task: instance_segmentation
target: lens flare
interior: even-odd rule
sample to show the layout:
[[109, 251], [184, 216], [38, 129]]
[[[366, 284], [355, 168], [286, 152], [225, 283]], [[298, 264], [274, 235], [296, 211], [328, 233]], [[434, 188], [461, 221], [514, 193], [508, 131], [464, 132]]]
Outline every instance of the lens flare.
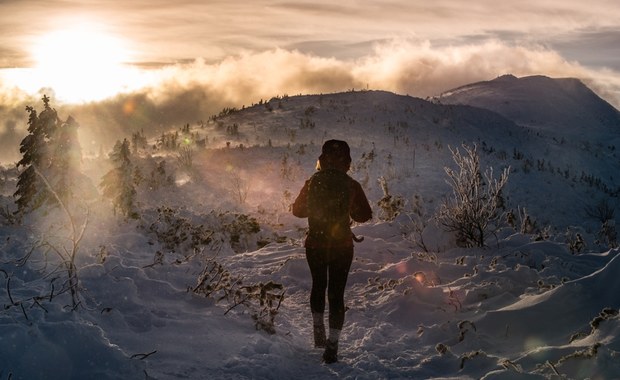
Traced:
[[526, 351], [529, 351], [534, 350], [538, 348], [543, 347], [546, 345], [540, 338], [532, 336], [526, 338], [524, 343], [524, 347]]
[[414, 277], [420, 284], [425, 285], [426, 283], [426, 275], [422, 272], [416, 272], [414, 275]]

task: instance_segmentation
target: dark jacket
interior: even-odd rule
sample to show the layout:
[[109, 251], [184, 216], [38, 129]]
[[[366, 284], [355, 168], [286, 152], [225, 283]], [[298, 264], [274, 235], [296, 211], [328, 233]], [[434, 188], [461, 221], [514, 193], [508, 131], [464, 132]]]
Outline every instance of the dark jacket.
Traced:
[[[351, 247], [353, 244], [353, 235], [350, 228], [350, 224], [351, 220], [362, 223], [371, 219], [372, 215], [372, 211], [365, 194], [360, 184], [349, 176], [344, 172], [333, 168], [329, 168], [315, 173], [311, 178], [306, 181], [295, 201], [292, 208], [293, 215], [302, 218], [309, 218], [309, 228], [308, 235], [305, 242], [305, 246], [311, 248], [324, 248]], [[327, 224], [310, 209], [308, 203], [308, 194], [311, 181], [318, 180], [321, 176], [325, 175], [330, 171], [337, 171], [339, 175], [347, 178], [343, 181], [348, 187], [348, 207], [344, 210], [344, 214], [337, 217], [337, 220]], [[333, 231], [339, 231], [334, 234]]]

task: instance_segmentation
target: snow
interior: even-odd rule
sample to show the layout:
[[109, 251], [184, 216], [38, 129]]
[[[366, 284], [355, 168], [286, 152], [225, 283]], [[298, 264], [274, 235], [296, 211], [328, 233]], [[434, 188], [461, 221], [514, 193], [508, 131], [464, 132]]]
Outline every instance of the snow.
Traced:
[[504, 75], [493, 80], [460, 87], [442, 94], [436, 99], [444, 104], [465, 104], [493, 110], [523, 125], [529, 125], [536, 129], [552, 135], [560, 129], [560, 135], [566, 138], [583, 136], [585, 124], [591, 141], [608, 142], [610, 127], [617, 130], [620, 119], [620, 113], [612, 106], [600, 98], [579, 80], [572, 78], [555, 79], [540, 75], [519, 78], [509, 75]]
[[[79, 305], [73, 305], [69, 293], [55, 294], [67, 278], [53, 250], [70, 247], [71, 233], [63, 210], [47, 209], [27, 217], [21, 225], [2, 223], [0, 233], [0, 379], [410, 379], [611, 379], [620, 377], [620, 277], [619, 249], [604, 245], [597, 236], [598, 226], [582, 214], [583, 206], [608, 196], [601, 190], [552, 172], [513, 170], [509, 179], [509, 203], [535, 217], [541, 227], [550, 226], [546, 233], [524, 234], [506, 225], [485, 248], [458, 248], [451, 235], [430, 223], [433, 211], [450, 192], [442, 167], [452, 165], [448, 146], [485, 141], [488, 147], [509, 152], [507, 157], [483, 153], [484, 162], [496, 168], [518, 167], [522, 160], [511, 156], [516, 147], [527, 157], [543, 157], [543, 150], [558, 148], [570, 169], [597, 173], [611, 187], [618, 186], [618, 161], [577, 148], [577, 144], [559, 147], [550, 138], [532, 135], [529, 129], [492, 113], [468, 107], [442, 106], [417, 99], [373, 91], [297, 97], [271, 101], [272, 111], [258, 104], [218, 120], [225, 125], [238, 123], [241, 135], [229, 136], [215, 126], [193, 130], [209, 137], [208, 147], [195, 151], [193, 171], [183, 172], [173, 153], [160, 152], [142, 160], [146, 168], [163, 158], [177, 181], [160, 189], [139, 189], [140, 220], [126, 220], [113, 214], [107, 199], [88, 200], [89, 214], [74, 208], [78, 227], [87, 219], [86, 233], [78, 249]], [[322, 351], [313, 347], [309, 295], [311, 283], [302, 245], [305, 220], [294, 218], [286, 209], [313, 168], [323, 139], [344, 138], [351, 144], [354, 160], [351, 175], [362, 183], [374, 208], [375, 219], [353, 228], [365, 240], [357, 245], [345, 295], [347, 311], [337, 364], [321, 364]], [[223, 290], [209, 297], [194, 291], [206, 266], [215, 262], [244, 285], [276, 283], [283, 285], [284, 297], [274, 318], [274, 335], [255, 326], [256, 303], [246, 306], [219, 299]], [[378, 177], [388, 177], [389, 191], [408, 200], [405, 212], [392, 221], [382, 221], [375, 202], [382, 197]], [[96, 184], [108, 165], [104, 158], [90, 157], [84, 159], [84, 171]], [[583, 233], [588, 249], [573, 254], [567, 242], [576, 232]], [[16, 183], [10, 173], [0, 184], [5, 208]], [[425, 220], [422, 236], [428, 252], [422, 249], [412, 229], [413, 220]], [[251, 234], [240, 215], [247, 215], [259, 221], [260, 232]], [[300, 118], [309, 117], [317, 124], [314, 128], [300, 128]], [[247, 190], [247, 199], [240, 203], [237, 192]]]

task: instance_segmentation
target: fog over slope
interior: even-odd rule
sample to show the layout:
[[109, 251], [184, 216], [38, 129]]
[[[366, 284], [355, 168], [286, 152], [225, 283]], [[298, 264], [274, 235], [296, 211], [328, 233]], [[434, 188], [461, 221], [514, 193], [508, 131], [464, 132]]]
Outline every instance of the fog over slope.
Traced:
[[[110, 132], [113, 137], [132, 141], [130, 160], [136, 182], [135, 219], [121, 216], [97, 186], [112, 166], [108, 150], [83, 147], [83, 187], [74, 191], [72, 216], [48, 204], [16, 223], [12, 215], [18, 172], [10, 162], [3, 162], [0, 179], [0, 324], [0, 375], [15, 379], [145, 378], [150, 379], [409, 379], [610, 379], [620, 374], [620, 294], [617, 290], [619, 263], [617, 239], [603, 233], [601, 215], [591, 211], [603, 203], [617, 220], [620, 187], [617, 113], [576, 81], [538, 77], [526, 79], [503, 77], [492, 82], [488, 104], [508, 105], [513, 114], [474, 102], [488, 84], [476, 84], [460, 93], [461, 104], [447, 104], [446, 99], [423, 99], [381, 91], [352, 91], [341, 93], [274, 97], [248, 107], [226, 108], [216, 115], [180, 123], [171, 129], [159, 124], [146, 136]], [[365, 241], [357, 243], [345, 297], [348, 308], [336, 365], [321, 365], [321, 352], [311, 344], [312, 322], [308, 302], [311, 281], [302, 246], [308, 220], [292, 217], [289, 207], [305, 180], [314, 172], [323, 141], [334, 138], [349, 141], [352, 154], [351, 176], [361, 183], [373, 207], [374, 220], [352, 228]], [[503, 222], [482, 248], [464, 247], [435, 223], [435, 211], [452, 195], [444, 167], [455, 168], [451, 151], [465, 146], [476, 146], [484, 169], [493, 168], [493, 176], [510, 167], [508, 183], [503, 192], [505, 210], [530, 216], [537, 226], [530, 231]], [[391, 219], [379, 203], [386, 193], [402, 201], [400, 213]], [[149, 125], [152, 116], [163, 111], [152, 104], [137, 105], [145, 107], [131, 119]], [[70, 293], [67, 268], [74, 268], [79, 283]], [[554, 118], [564, 113], [582, 115], [579, 123]], [[75, 252], [75, 267], [60, 258], [63, 252]], [[528, 123], [516, 116], [530, 112], [538, 123]], [[88, 122], [75, 116], [82, 126], [78, 133], [88, 133]], [[58, 116], [64, 120], [69, 115], [61, 109]]]

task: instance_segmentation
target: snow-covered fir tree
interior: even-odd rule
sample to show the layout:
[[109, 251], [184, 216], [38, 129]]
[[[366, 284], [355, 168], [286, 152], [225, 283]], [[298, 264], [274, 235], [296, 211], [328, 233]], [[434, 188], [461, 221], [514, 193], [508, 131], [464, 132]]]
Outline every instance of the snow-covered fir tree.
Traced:
[[[81, 158], [81, 150], [78, 140], [77, 130], [78, 124], [73, 117], [69, 116], [66, 122], [60, 120], [56, 110], [49, 106], [50, 98], [44, 95], [42, 99], [44, 104], [44, 110], [39, 114], [31, 105], [25, 108], [29, 114], [28, 125], [28, 134], [22, 141], [20, 147], [21, 159], [16, 166], [25, 168], [18, 176], [17, 190], [14, 194], [19, 214], [36, 209], [45, 203], [56, 203], [57, 201], [52, 191], [56, 193], [63, 202], [71, 198], [74, 178], [78, 177]], [[42, 175], [46, 178], [50, 185], [44, 183]]]
[[50, 175], [49, 179], [55, 192], [57, 193], [63, 202], [67, 202], [72, 196], [74, 182], [78, 177], [80, 170], [80, 164], [82, 157], [81, 148], [78, 139], [78, 129], [79, 125], [73, 117], [69, 116], [66, 122], [62, 123], [55, 131], [55, 134], [50, 142], [50, 150], [52, 154], [50, 165]]
[[114, 168], [107, 172], [102, 178], [100, 185], [104, 196], [111, 199], [114, 207], [114, 212], [119, 211], [125, 216], [131, 218], [137, 218], [138, 214], [135, 205], [136, 192], [135, 187], [135, 173], [134, 166], [131, 161], [130, 142], [125, 138], [123, 142], [117, 141], [109, 157], [114, 164]]
[[49, 167], [49, 151], [48, 143], [57, 127], [58, 121], [57, 113], [49, 104], [49, 97], [43, 96], [44, 109], [40, 114], [31, 106], [27, 106], [26, 110], [29, 114], [28, 125], [27, 129], [29, 133], [22, 141], [20, 145], [21, 160], [17, 163], [17, 167], [25, 167], [18, 177], [17, 189], [14, 194], [19, 213], [23, 213], [40, 207], [49, 196], [49, 192], [38, 175], [37, 170], [42, 171]]

